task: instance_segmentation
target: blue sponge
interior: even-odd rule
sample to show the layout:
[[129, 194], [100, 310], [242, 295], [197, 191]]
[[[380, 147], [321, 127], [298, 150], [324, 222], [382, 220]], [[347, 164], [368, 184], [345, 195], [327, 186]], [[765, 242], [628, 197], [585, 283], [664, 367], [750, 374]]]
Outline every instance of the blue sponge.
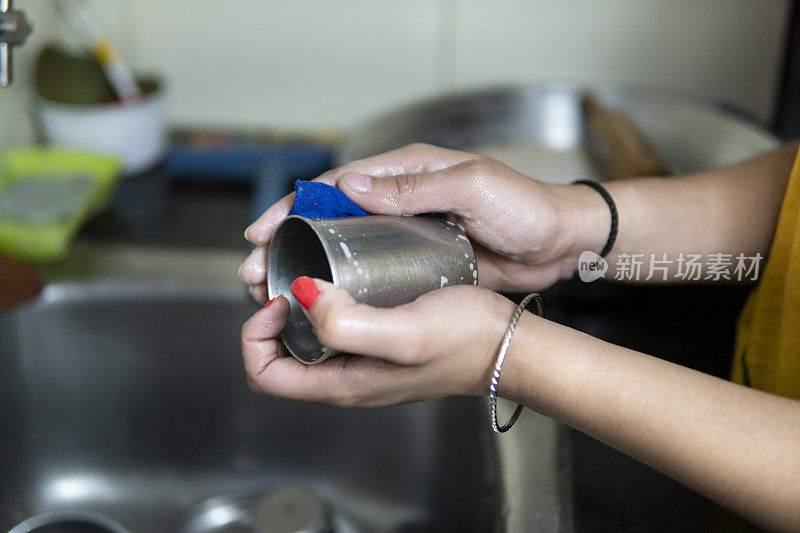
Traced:
[[296, 195], [294, 203], [289, 215], [298, 215], [308, 217], [332, 217], [365, 216], [370, 215], [351, 200], [339, 189], [321, 182], [305, 181], [298, 180], [295, 184], [296, 190]]

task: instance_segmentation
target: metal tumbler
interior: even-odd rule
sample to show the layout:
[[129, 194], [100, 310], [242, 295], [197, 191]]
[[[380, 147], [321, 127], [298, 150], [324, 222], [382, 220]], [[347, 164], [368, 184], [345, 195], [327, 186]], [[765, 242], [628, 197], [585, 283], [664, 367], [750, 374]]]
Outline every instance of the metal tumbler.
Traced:
[[425, 293], [451, 285], [467, 284], [478, 285], [477, 265], [471, 243], [459, 225], [442, 217], [426, 216], [394, 216], [374, 215], [362, 217], [328, 218], [287, 217], [277, 228], [270, 244], [267, 269], [267, 286], [270, 299], [282, 293], [289, 300], [291, 308], [287, 323], [280, 336], [292, 355], [306, 364], [318, 363], [337, 353], [319, 342], [309, 321], [289, 289], [296, 278], [306, 276], [327, 280], [348, 292], [356, 301], [379, 307], [391, 307], [410, 302]]

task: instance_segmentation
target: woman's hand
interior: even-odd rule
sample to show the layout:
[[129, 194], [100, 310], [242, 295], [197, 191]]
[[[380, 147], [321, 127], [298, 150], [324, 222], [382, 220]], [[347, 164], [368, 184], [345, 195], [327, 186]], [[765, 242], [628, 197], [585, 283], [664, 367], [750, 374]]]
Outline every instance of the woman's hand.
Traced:
[[292, 290], [313, 325], [320, 342], [347, 355], [333, 357], [315, 365], [306, 365], [290, 357], [280, 357], [279, 351], [285, 349], [277, 338], [288, 317], [289, 303], [285, 297], [279, 296], [248, 320], [242, 329], [242, 352], [249, 385], [253, 391], [293, 401], [327, 404], [352, 408], [372, 408], [455, 395], [478, 395], [486, 393], [496, 352], [509, 319], [516, 307], [510, 300], [488, 290], [472, 286], [452, 286], [426, 294], [411, 303], [388, 309], [359, 304], [343, 290], [326, 281], [304, 277], [295, 281]]
[[[607, 235], [609, 220], [608, 210], [600, 196], [588, 187], [552, 185], [536, 181], [491, 158], [422, 144], [415, 144], [397, 150], [351, 163], [323, 174], [318, 180], [338, 187], [360, 206], [371, 213], [397, 215], [435, 212], [446, 213], [463, 226], [475, 245], [481, 285], [495, 289], [536, 290], [544, 288], [574, 273], [580, 252], [587, 249], [599, 251]], [[240, 270], [241, 277], [251, 288], [251, 294], [262, 303], [267, 300], [265, 290], [267, 247], [277, 224], [288, 214], [294, 200], [293, 193], [268, 209], [246, 232], [246, 237], [257, 246]]]

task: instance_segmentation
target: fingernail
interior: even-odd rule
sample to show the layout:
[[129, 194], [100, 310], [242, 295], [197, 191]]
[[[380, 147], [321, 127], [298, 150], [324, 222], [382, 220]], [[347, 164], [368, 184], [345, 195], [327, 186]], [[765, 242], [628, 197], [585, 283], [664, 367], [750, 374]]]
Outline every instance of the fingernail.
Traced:
[[312, 279], [306, 276], [303, 276], [295, 279], [291, 286], [291, 292], [303, 307], [307, 310], [312, 306], [317, 298], [320, 294], [320, 291]]
[[365, 193], [370, 191], [372, 186], [372, 177], [367, 175], [351, 173], [347, 175], [343, 178], [352, 190], [361, 193]]
[[271, 305], [277, 298], [277, 296], [267, 301], [262, 308], [262, 310], [265, 309]]
[[248, 226], [244, 231], [244, 239], [249, 241], [248, 234], [248, 232], [252, 226]]

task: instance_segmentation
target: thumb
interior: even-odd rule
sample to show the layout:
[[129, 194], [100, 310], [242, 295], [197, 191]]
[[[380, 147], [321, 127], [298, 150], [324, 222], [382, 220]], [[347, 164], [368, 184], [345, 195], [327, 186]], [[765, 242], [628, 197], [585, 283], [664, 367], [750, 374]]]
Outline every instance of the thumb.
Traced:
[[279, 356], [279, 343], [278, 336], [285, 325], [289, 314], [289, 302], [283, 295], [279, 295], [268, 302], [243, 325], [241, 336], [243, 363], [249, 379], [252, 380], [260, 374], [273, 360]]
[[423, 345], [420, 334], [424, 333], [415, 314], [411, 312], [408, 305], [391, 308], [378, 308], [358, 303], [345, 291], [329, 282], [304, 276], [295, 280], [291, 287], [292, 293], [301, 305], [313, 326], [317, 337], [321, 343], [338, 351], [381, 358], [400, 364], [414, 364], [419, 353], [417, 348]]
[[457, 214], [463, 214], [471, 208], [474, 196], [475, 173], [471, 167], [476, 164], [473, 160], [432, 172], [405, 174], [387, 177], [377, 177], [351, 172], [346, 173], [338, 179], [337, 186], [355, 202], [370, 213], [391, 215], [451, 212]]

